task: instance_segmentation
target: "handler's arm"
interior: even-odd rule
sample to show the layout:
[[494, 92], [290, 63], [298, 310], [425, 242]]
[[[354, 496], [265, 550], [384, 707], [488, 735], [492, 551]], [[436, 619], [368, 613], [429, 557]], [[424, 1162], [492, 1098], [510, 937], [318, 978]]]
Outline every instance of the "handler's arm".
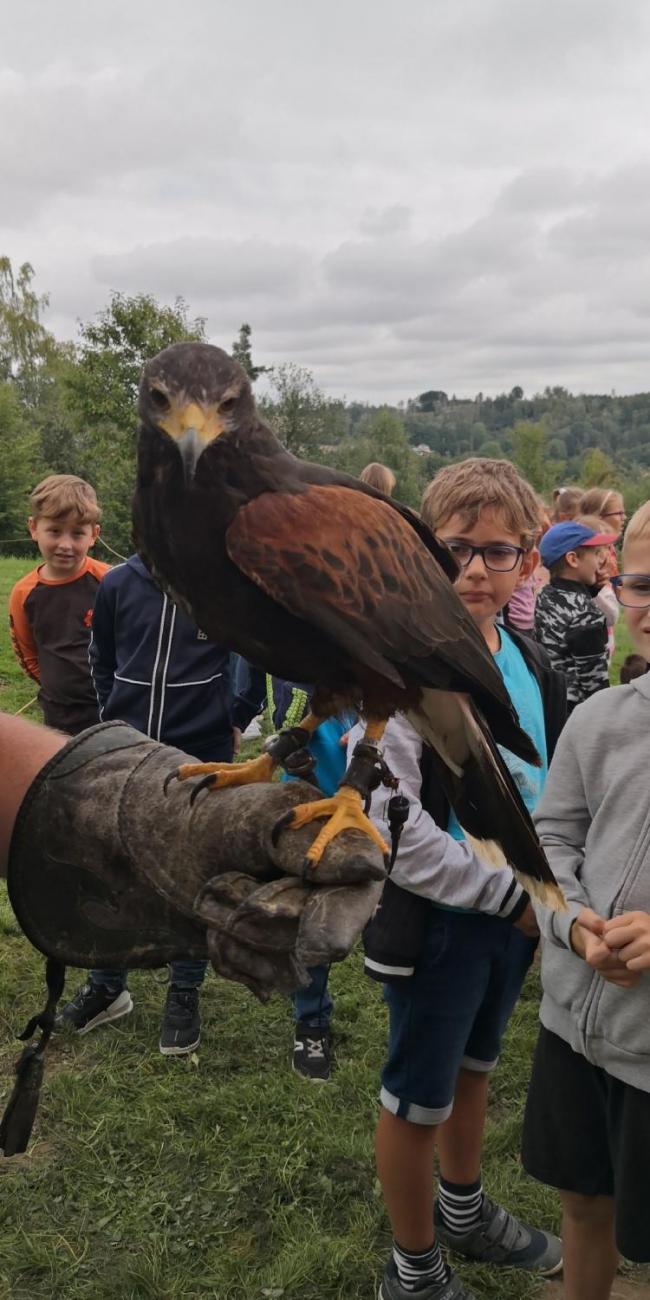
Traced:
[[52, 730], [11, 715], [0, 714], [0, 876], [6, 876], [8, 851], [15, 819], [24, 796], [37, 774], [53, 755], [67, 743], [68, 738]]

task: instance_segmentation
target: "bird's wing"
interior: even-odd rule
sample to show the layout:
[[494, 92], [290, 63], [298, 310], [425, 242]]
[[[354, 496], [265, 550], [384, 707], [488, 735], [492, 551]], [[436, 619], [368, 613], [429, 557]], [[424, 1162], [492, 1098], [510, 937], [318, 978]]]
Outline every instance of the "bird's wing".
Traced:
[[319, 486], [339, 486], [351, 488], [357, 496], [364, 495], [378, 501], [382, 501], [395, 513], [401, 516], [416, 533], [426, 548], [435, 559], [443, 571], [452, 582], [456, 580], [459, 570], [458, 565], [447, 545], [436, 537], [431, 529], [413, 509], [391, 497], [386, 497], [382, 492], [368, 484], [341, 471], [320, 465], [299, 461], [301, 483]]
[[387, 503], [343, 486], [310, 486], [301, 493], [265, 492], [239, 509], [225, 536], [230, 559], [271, 597], [293, 613], [318, 627], [351, 655], [399, 683], [406, 669], [410, 682], [443, 690], [469, 691], [482, 706], [491, 725], [500, 720], [494, 731], [500, 741], [535, 762], [535, 749], [516, 725], [510, 698], [484, 640], [437, 563], [408, 520]]
[[516, 784], [480, 713], [468, 697], [457, 693], [442, 693], [424, 690], [416, 708], [407, 711], [408, 719], [428, 746], [435, 771], [460, 824], [479, 855], [496, 867], [510, 864], [520, 881], [528, 891], [553, 908], [565, 905]]

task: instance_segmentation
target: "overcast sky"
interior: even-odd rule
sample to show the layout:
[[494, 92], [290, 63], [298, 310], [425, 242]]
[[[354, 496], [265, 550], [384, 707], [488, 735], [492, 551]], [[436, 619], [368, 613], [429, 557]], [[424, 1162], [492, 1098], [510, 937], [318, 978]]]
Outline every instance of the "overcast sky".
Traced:
[[59, 337], [73, 337], [77, 322], [103, 307], [111, 290], [150, 292], [167, 301], [182, 294], [194, 313], [207, 316], [210, 339], [228, 349], [243, 319], [251, 323], [257, 363], [296, 362], [311, 369], [325, 391], [350, 398], [394, 401], [433, 387], [469, 395], [561, 383], [575, 391], [650, 390], [650, 5], [647, 0], [216, 0], [20, 0], [0, 0], [0, 252], [35, 265], [38, 288], [52, 295], [47, 322]]

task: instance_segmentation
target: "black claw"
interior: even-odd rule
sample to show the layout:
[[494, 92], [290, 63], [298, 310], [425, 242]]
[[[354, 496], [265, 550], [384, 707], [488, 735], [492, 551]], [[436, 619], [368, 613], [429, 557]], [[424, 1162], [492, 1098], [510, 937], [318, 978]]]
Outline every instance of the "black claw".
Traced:
[[168, 788], [170, 784], [173, 780], [179, 779], [179, 770], [177, 769], [168, 774], [164, 782], [163, 789], [163, 793], [166, 795]]
[[279, 837], [282, 831], [293, 822], [294, 814], [293, 810], [290, 810], [281, 816], [275, 823], [272, 829], [271, 835], [271, 839], [273, 847], [277, 847]]
[[205, 789], [216, 788], [217, 780], [213, 774], [210, 774], [199, 781], [193, 788], [190, 797], [190, 806], [194, 806], [193, 805], [200, 792]]
[[302, 866], [302, 877], [303, 883], [308, 884], [312, 883], [314, 877], [314, 873], [319, 863], [313, 861], [309, 858], [305, 856]]

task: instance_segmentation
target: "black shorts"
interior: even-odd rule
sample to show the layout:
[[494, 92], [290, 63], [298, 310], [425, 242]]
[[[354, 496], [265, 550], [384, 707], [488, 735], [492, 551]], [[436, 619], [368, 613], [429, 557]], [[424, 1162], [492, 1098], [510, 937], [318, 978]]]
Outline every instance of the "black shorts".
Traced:
[[538, 1039], [525, 1114], [522, 1155], [525, 1170], [535, 1179], [559, 1189], [588, 1196], [609, 1196], [615, 1198], [615, 1227], [618, 1248], [625, 1257], [636, 1262], [650, 1262], [650, 1092], [641, 1091], [612, 1076], [574, 1051], [564, 1040], [542, 1027]]

